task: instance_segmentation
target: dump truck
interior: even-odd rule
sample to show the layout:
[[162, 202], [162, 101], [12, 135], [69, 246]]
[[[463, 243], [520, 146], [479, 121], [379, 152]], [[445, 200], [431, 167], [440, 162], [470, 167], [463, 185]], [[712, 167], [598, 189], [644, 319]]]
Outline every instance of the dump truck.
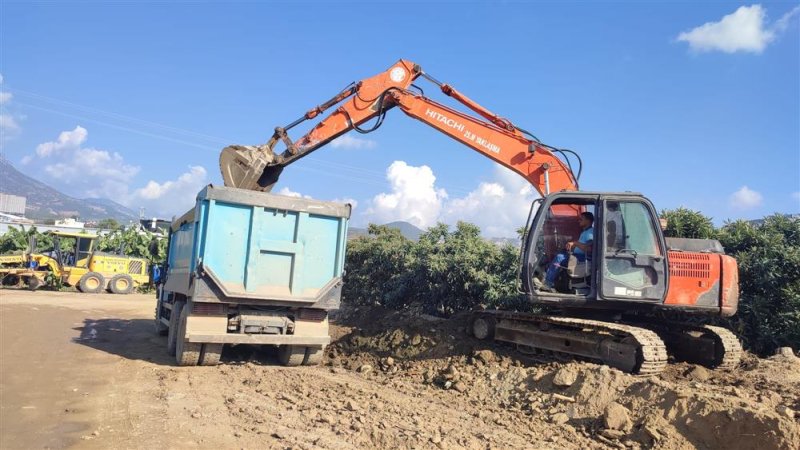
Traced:
[[210, 185], [198, 192], [195, 207], [171, 223], [167, 257], [157, 281], [156, 332], [167, 335], [167, 349], [181, 366], [218, 365], [224, 345], [252, 344], [278, 346], [278, 358], [285, 366], [314, 365], [321, 361], [325, 346], [330, 342], [328, 317], [340, 304], [348, 222], [351, 212], [351, 205]]

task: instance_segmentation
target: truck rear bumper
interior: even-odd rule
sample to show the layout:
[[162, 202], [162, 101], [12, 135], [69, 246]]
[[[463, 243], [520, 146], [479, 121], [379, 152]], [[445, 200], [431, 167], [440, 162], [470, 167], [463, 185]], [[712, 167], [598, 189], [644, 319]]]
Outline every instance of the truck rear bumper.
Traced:
[[278, 345], [320, 346], [329, 344], [331, 340], [329, 336], [309, 336], [250, 334], [190, 334], [185, 337], [188, 342], [205, 343], [239, 344]]

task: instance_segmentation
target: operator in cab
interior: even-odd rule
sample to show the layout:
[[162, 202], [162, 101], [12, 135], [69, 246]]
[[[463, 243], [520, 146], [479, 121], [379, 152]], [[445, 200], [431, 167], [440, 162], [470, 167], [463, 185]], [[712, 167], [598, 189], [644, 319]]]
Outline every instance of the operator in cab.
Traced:
[[547, 269], [544, 286], [545, 290], [553, 291], [556, 278], [560, 269], [566, 267], [570, 252], [577, 258], [578, 262], [591, 261], [591, 256], [593, 241], [593, 227], [594, 215], [590, 212], [584, 212], [577, 218], [582, 231], [577, 241], [571, 241], [566, 243], [566, 252], [559, 252], [553, 259]]

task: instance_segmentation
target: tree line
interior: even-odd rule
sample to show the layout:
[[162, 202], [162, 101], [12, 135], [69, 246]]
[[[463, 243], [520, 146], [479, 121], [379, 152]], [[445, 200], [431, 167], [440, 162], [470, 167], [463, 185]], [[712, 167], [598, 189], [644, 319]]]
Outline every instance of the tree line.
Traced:
[[[444, 224], [439, 224], [427, 230], [416, 242], [403, 237], [399, 230], [370, 224], [367, 235], [348, 241], [343, 302], [358, 305], [381, 305], [392, 309], [419, 308], [425, 312], [445, 316], [482, 306], [509, 310], [530, 311], [535, 310], [518, 292], [519, 247], [509, 244], [499, 246], [480, 238], [480, 228], [472, 224], [459, 222], [452, 231]], [[717, 229], [709, 218], [696, 211], [681, 208], [662, 212], [662, 218], [667, 219], [666, 237], [718, 239], [728, 253], [738, 260], [740, 280], [740, 301], [737, 315], [727, 319], [710, 319], [715, 323], [727, 326], [739, 335], [748, 349], [759, 354], [769, 354], [782, 345], [800, 348], [800, 221], [778, 214], [766, 217], [758, 224], [742, 220], [729, 222]]]

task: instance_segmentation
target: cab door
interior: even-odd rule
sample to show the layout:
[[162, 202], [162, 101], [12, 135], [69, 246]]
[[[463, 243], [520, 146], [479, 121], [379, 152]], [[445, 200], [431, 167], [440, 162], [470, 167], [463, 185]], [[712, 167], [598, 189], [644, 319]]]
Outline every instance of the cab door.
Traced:
[[643, 197], [604, 197], [601, 202], [601, 226], [596, 228], [602, 231], [598, 250], [602, 257], [600, 261], [598, 298], [604, 300], [663, 303], [668, 288], [666, 247], [657, 214], [651, 203]]

